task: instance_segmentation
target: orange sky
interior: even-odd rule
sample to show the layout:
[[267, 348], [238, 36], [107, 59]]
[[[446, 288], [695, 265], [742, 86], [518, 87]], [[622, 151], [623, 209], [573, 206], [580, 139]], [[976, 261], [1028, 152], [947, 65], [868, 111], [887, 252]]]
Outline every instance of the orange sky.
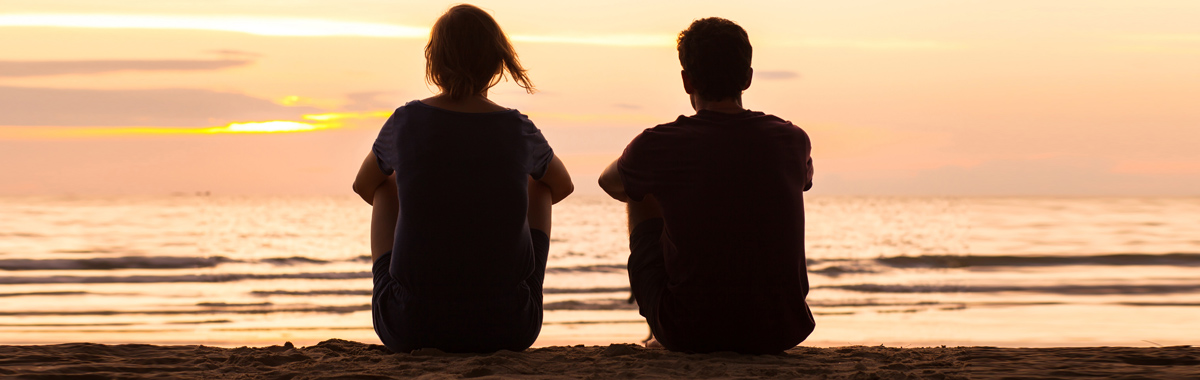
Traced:
[[[502, 83], [490, 95], [496, 102], [528, 113], [566, 162], [582, 192], [597, 192], [593, 179], [639, 130], [692, 112], [680, 85], [672, 37], [695, 17], [725, 16], [747, 28], [755, 48], [755, 83], [743, 96], [747, 107], [776, 114], [805, 128], [812, 135], [817, 173], [814, 194], [1031, 195], [1200, 195], [1200, 80], [1200, 3], [1189, 1], [920, 1], [861, 1], [619, 2], [491, 1], [474, 3], [490, 10], [508, 32], [540, 92], [528, 96], [512, 83]], [[0, 194], [161, 194], [202, 191], [224, 194], [343, 194], [388, 111], [408, 101], [433, 94], [423, 80], [424, 31], [450, 3], [369, 0], [280, 2], [261, 0], [194, 2], [122, 1], [115, 4], [61, 0], [8, 0], [0, 11], [0, 170]]]

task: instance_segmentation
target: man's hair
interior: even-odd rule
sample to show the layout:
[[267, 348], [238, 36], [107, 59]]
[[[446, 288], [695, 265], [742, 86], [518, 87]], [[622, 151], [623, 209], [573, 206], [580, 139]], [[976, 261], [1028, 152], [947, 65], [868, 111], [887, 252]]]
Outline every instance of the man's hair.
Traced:
[[534, 87], [526, 75], [526, 70], [521, 66], [516, 53], [508, 39], [494, 19], [485, 11], [472, 5], [461, 4], [452, 7], [437, 20], [431, 30], [430, 39], [425, 48], [426, 68], [426, 81], [435, 85], [453, 99], [461, 99], [482, 93], [497, 84], [507, 71], [516, 83], [530, 93], [534, 93]]
[[735, 23], [726, 19], [715, 17], [696, 20], [678, 35], [677, 46], [679, 59], [684, 71], [689, 75], [693, 89], [702, 99], [712, 101], [740, 97], [750, 74], [752, 50], [746, 31]]

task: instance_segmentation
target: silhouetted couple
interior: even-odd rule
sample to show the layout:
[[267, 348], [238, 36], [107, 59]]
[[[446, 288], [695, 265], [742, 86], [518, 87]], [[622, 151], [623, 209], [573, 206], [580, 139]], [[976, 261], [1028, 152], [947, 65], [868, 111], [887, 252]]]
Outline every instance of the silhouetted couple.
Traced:
[[[542, 290], [551, 230], [551, 206], [574, 191], [569, 174], [540, 132], [524, 114], [489, 101], [486, 92], [506, 74], [532, 94], [533, 88], [505, 35], [488, 13], [470, 5], [457, 5], [437, 19], [426, 47], [426, 79], [438, 86], [440, 94], [399, 107], [382, 128], [355, 181], [354, 190], [374, 207], [371, 231], [374, 283], [372, 305], [374, 326], [383, 344], [397, 352], [432, 347], [451, 352], [483, 352], [528, 349], [539, 335], [542, 318]], [[670, 350], [693, 352], [779, 353], [800, 343], [813, 331], [814, 321], [805, 301], [808, 285], [804, 256], [803, 192], [811, 186], [810, 140], [803, 130], [780, 118], [742, 108], [741, 93], [751, 85], [751, 47], [744, 29], [721, 17], [694, 21], [677, 40], [683, 86], [697, 114], [644, 130], [600, 176], [600, 186], [612, 197], [628, 204], [631, 254], [628, 269], [632, 292], [658, 343]]]

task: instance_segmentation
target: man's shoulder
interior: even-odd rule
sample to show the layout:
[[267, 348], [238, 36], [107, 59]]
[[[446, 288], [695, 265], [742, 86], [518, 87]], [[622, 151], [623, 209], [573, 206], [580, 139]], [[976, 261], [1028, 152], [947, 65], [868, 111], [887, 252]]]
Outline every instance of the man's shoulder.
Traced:
[[791, 122], [776, 115], [758, 111], [752, 111], [751, 115], [747, 120], [755, 123], [774, 124], [798, 128], [799, 127]]

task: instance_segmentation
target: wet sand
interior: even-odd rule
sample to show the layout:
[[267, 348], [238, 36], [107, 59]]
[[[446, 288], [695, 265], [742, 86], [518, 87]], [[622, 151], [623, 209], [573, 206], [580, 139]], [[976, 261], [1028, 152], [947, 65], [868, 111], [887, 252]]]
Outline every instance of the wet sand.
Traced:
[[0, 346], [0, 377], [21, 379], [102, 378], [146, 379], [151, 378], [196, 379], [246, 378], [255, 379], [518, 378], [550, 379], [557, 378], [607, 379], [613, 378], [795, 378], [862, 379], [1039, 379], [1047, 378], [1200, 379], [1200, 348], [1185, 346], [1150, 348], [1110, 347], [1037, 348], [956, 347], [906, 348], [859, 346], [821, 348], [799, 347], [780, 355], [751, 356], [732, 353], [686, 354], [622, 344], [603, 346], [550, 346], [518, 352], [502, 351], [490, 354], [449, 354], [434, 350], [421, 350], [411, 353], [392, 353], [382, 346], [332, 339], [307, 347], [284, 346], [224, 348], [201, 346], [109, 345], [82, 343], [30, 346]]

